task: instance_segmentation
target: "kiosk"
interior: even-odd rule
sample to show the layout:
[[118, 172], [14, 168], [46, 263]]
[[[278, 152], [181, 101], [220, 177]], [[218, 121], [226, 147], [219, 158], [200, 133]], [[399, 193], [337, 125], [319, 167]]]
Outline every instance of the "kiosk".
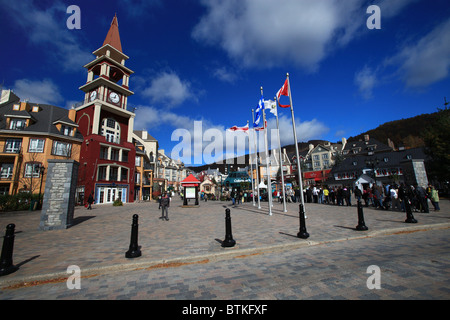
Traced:
[[[190, 174], [189, 176], [182, 181], [181, 180], [181, 185], [183, 189], [183, 206], [181, 207], [190, 207], [197, 206], [199, 205], [199, 201], [198, 197], [199, 191], [200, 181], [196, 179], [193, 175], [194, 174]], [[192, 199], [196, 200], [194, 205], [187, 203], [189, 202], [187, 201]]]

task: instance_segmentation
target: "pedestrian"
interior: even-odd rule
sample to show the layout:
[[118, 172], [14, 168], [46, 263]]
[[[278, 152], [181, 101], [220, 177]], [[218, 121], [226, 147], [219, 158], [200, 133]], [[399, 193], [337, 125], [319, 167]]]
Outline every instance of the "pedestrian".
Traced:
[[327, 187], [325, 186], [323, 190], [323, 194], [325, 199], [324, 200], [325, 203], [328, 204], [329, 204], [329, 191]]
[[93, 191], [92, 191], [89, 196], [87, 202], [88, 202], [88, 206], [87, 209], [92, 210], [92, 207], [91, 206], [94, 201]]
[[427, 200], [427, 196], [426, 191], [422, 186], [416, 185], [415, 190], [416, 196], [418, 200], [419, 204], [419, 209], [420, 211], [425, 213], [429, 213], [429, 210]]
[[435, 187], [431, 185], [430, 198], [431, 202], [434, 207], [435, 211], [440, 211], [439, 202], [439, 197], [438, 192], [435, 188]]
[[355, 197], [357, 201], [361, 202], [362, 194], [361, 189], [357, 186], [356, 186], [354, 191]]
[[168, 209], [170, 205], [170, 198], [166, 192], [162, 195], [161, 200], [162, 216], [159, 218], [163, 220], [169, 221], [168, 214]]

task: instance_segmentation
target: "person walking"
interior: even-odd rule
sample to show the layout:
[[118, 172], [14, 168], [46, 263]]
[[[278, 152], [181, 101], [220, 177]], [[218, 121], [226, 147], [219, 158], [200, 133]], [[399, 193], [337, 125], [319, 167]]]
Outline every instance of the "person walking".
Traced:
[[170, 205], [170, 198], [166, 192], [162, 195], [161, 200], [162, 216], [159, 218], [163, 220], [169, 221], [168, 214], [168, 209]]
[[92, 191], [89, 196], [87, 202], [88, 202], [88, 206], [87, 208], [88, 210], [92, 210], [92, 207], [91, 206], [94, 201], [93, 192], [94, 191]]
[[435, 211], [440, 211], [439, 202], [439, 197], [438, 192], [433, 185], [431, 185], [430, 198], [431, 202], [434, 207]]

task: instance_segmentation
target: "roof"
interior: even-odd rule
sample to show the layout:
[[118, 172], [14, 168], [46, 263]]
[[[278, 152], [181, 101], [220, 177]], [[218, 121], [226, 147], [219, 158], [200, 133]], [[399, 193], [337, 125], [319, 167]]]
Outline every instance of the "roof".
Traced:
[[193, 174], [191, 174], [187, 177], [182, 181], [181, 180], [181, 184], [188, 183], [196, 183], [200, 184], [200, 181], [195, 178]]
[[[56, 124], [62, 122], [77, 127], [77, 124], [68, 118], [68, 114], [69, 110], [64, 108], [58, 107], [51, 105], [44, 104], [28, 103], [29, 105], [40, 107], [38, 112], [17, 111], [13, 110], [14, 102], [0, 106], [0, 130], [4, 132], [8, 131], [16, 133], [24, 133], [28, 132], [33, 134], [38, 133], [60, 135], [65, 138], [74, 138], [82, 140], [83, 136], [77, 130], [74, 137], [65, 136], [62, 132], [57, 129]], [[32, 120], [30, 125], [22, 130], [9, 130], [6, 125], [6, 117], [22, 117], [26, 116]]]
[[421, 159], [428, 160], [422, 148], [414, 148], [400, 151], [380, 152], [370, 156], [361, 154], [349, 157], [342, 161], [339, 165], [335, 165], [332, 170], [332, 174], [340, 172], [355, 171], [371, 168], [370, 163], [374, 163], [379, 162], [375, 166], [380, 169], [389, 168], [395, 166], [400, 166], [402, 161], [408, 160], [408, 158], [413, 159]]
[[122, 52], [122, 48], [120, 39], [117, 16], [115, 15], [111, 23], [111, 25], [103, 44], [104, 47], [107, 43], [113, 47], [119, 51]]

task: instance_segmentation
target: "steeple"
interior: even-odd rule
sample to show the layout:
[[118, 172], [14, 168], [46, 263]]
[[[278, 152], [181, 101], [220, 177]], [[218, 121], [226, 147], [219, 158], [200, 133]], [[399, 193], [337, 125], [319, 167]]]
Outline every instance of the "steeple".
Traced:
[[122, 52], [122, 48], [120, 39], [117, 16], [115, 15], [112, 21], [111, 25], [104, 42], [103, 45], [109, 44], [110, 45], [119, 51]]

